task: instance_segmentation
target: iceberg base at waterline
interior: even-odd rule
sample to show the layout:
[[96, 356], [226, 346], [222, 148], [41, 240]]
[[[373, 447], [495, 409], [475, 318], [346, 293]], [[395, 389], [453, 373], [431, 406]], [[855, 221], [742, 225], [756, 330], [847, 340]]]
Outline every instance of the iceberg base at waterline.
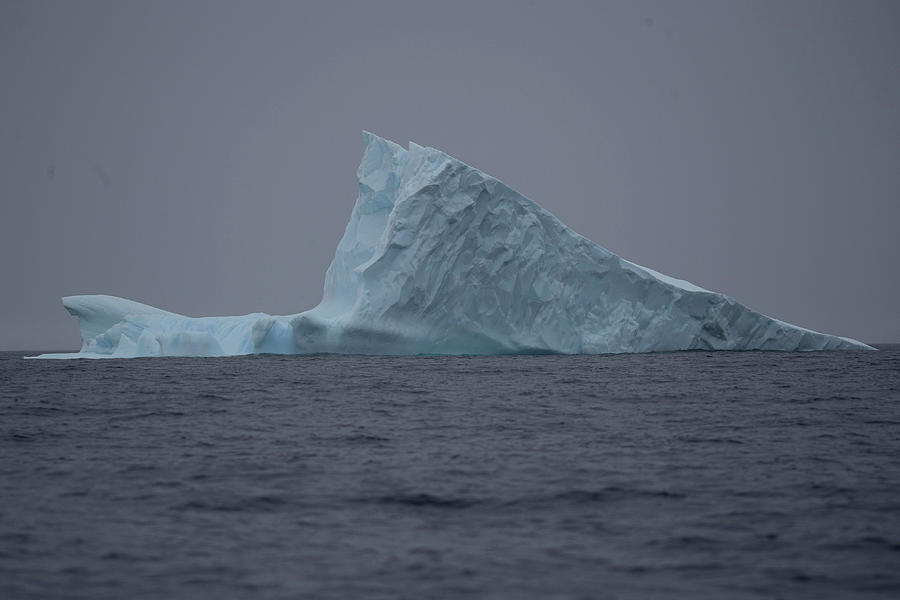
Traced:
[[41, 358], [102, 358], [158, 356], [224, 356], [263, 353], [286, 354], [332, 353], [404, 355], [484, 355], [541, 353], [586, 354], [691, 350], [812, 350], [873, 349], [857, 340], [815, 332], [762, 315], [725, 296], [631, 263], [570, 229], [547, 211], [499, 181], [435, 149], [410, 143], [409, 149], [365, 132], [366, 147], [358, 171], [359, 195], [326, 277], [322, 302], [313, 309], [293, 315], [273, 316], [261, 313], [229, 317], [187, 317], [122, 298], [97, 294], [63, 297], [64, 308], [79, 319], [83, 347], [77, 354], [44, 354]]

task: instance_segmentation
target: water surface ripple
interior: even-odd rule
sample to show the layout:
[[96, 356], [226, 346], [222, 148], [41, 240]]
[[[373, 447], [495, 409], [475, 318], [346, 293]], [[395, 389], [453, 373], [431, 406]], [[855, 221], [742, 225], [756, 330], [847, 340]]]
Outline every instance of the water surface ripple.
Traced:
[[542, 598], [896, 598], [900, 589], [900, 346], [884, 346], [881, 352], [781, 353], [678, 353], [608, 356], [435, 357], [265, 356], [231, 358], [26, 361], [17, 353], [0, 353], [0, 594], [2, 598]]

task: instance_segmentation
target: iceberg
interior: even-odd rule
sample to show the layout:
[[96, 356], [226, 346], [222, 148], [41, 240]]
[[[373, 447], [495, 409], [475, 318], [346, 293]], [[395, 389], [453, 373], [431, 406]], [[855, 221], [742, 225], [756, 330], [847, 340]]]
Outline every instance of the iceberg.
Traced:
[[300, 314], [277, 316], [257, 313], [241, 316], [192, 318], [125, 299], [98, 294], [63, 297], [63, 306], [79, 320], [83, 346], [77, 354], [44, 354], [42, 358], [181, 356], [220, 356], [264, 353], [291, 354], [328, 353], [412, 355], [485, 355], [538, 353], [587, 354], [695, 350], [806, 350], [873, 349], [858, 341], [804, 329], [755, 312], [731, 298], [629, 262], [573, 231], [543, 208], [496, 179], [440, 151], [410, 143], [408, 149], [364, 131], [365, 150], [358, 171], [359, 195], [325, 278], [323, 298], [318, 306]]

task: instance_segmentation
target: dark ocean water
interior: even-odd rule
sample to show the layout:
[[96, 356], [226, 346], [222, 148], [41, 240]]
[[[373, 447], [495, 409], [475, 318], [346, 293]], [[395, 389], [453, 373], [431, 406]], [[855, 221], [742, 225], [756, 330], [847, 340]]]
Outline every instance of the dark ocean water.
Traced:
[[14, 352], [0, 356], [0, 598], [338, 598], [900, 598], [900, 346], [886, 346], [881, 352], [781, 353], [680, 353], [618, 356], [418, 357], [263, 356], [238, 358], [26, 361]]

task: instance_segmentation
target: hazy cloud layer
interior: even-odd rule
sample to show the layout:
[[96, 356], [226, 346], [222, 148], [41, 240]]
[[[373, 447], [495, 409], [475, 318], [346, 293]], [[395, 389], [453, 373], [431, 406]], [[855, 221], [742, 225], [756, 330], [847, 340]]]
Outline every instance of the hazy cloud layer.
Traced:
[[733, 296], [753, 308], [799, 325], [874, 342], [900, 340], [900, 241], [900, 5], [895, 2], [276, 2], [7, 2], [0, 3], [0, 175], [3, 210], [0, 222], [0, 348], [78, 348], [77, 326], [59, 304], [60, 295], [107, 292], [190, 315], [299, 312], [318, 303], [326, 270], [354, 202], [362, 128], [395, 140], [437, 147], [513, 185], [583, 234], [632, 261]]

